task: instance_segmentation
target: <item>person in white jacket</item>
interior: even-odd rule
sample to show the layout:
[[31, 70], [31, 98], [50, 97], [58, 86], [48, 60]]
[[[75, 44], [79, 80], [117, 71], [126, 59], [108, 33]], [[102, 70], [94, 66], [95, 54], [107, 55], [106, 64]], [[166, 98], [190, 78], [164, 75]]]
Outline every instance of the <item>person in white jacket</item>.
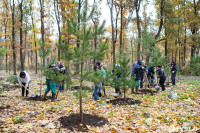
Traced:
[[22, 87], [22, 96], [24, 96], [25, 89], [26, 87], [26, 97], [28, 97], [28, 95], [29, 91], [28, 93], [29, 86], [30, 76], [28, 75], [29, 74], [24, 71], [23, 71], [21, 72], [20, 72], [17, 78], [19, 83], [20, 84], [24, 85]]

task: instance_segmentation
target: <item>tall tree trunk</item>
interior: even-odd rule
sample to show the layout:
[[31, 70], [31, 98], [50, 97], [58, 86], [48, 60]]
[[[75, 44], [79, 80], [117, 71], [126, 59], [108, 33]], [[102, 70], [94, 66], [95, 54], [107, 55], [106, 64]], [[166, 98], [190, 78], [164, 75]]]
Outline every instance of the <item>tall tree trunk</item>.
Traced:
[[177, 48], [176, 50], [177, 43], [177, 39], [176, 37], [175, 44], [175, 60], [173, 61], [177, 62], [176, 58], [177, 60]]
[[33, 16], [32, 9], [32, 1], [31, 3], [30, 10], [31, 14], [32, 24], [34, 39], [35, 51], [35, 72], [37, 75], [38, 69], [37, 65], [38, 63], [38, 58], [37, 51], [36, 47], [37, 49], [36, 36], [35, 29]]
[[26, 23], [25, 36], [24, 44], [25, 50], [24, 48], [24, 53], [23, 60], [24, 58], [23, 64], [24, 62], [24, 69], [25, 67], [25, 62], [26, 58], [27, 46], [27, 23]]
[[13, 74], [16, 75], [16, 55], [15, 40], [15, 4], [14, 0], [13, 1], [11, 9], [12, 7], [12, 43], [13, 57]]
[[[122, 38], [123, 24], [123, 9], [122, 0], [120, 2], [121, 6], [120, 4], [121, 14], [121, 21], [120, 34], [120, 49], [122, 49], [123, 45], [122, 47], [123, 43], [122, 45], [123, 41], [122, 43]], [[121, 55], [121, 52], [120, 53]]]
[[138, 36], [138, 40], [137, 53], [137, 60], [140, 60], [140, 52], [141, 38], [141, 30], [140, 21], [139, 12], [141, 0], [135, 0], [136, 13], [137, 23]]
[[[60, 14], [58, 4], [58, 0], [54, 0], [54, 9], [57, 23], [58, 30], [59, 36], [58, 40], [59, 38], [59, 45], [61, 45], [61, 36], [62, 38], [60, 27]], [[61, 53], [59, 46], [58, 48], [58, 61], [60, 61], [60, 51]]]
[[110, 3], [109, 0], [107, 0], [107, 2], [109, 5], [111, 21], [112, 35], [112, 40], [113, 54], [113, 66], [116, 62], [115, 51], [115, 43], [114, 32], [114, 28], [113, 15], [113, 6], [114, 0], [110, 0], [112, 1]]
[[165, 31], [165, 39], [166, 37], [165, 44], [165, 54], [166, 64], [168, 64], [168, 57], [167, 59], [168, 53], [167, 41], [167, 37], [166, 28]]
[[[4, 20], [5, 28], [4, 32], [5, 34], [4, 39], [5, 37], [5, 45], [7, 49], [7, 34], [6, 36], [7, 32], [7, 20]], [[8, 71], [8, 53], [6, 51], [6, 74]]]
[[23, 22], [23, 11], [22, 7], [23, 3], [23, 0], [21, 0], [21, 2], [19, 6], [20, 6], [20, 59], [21, 67], [21, 71], [24, 71], [24, 64], [23, 51], [23, 34], [22, 30]]
[[[186, 36], [187, 38], [186, 32], [187, 34], [186, 27], [186, 16], [185, 7], [184, 9], [184, 22], [185, 26], [184, 33], [185, 34], [184, 39], [184, 44], [183, 57], [183, 63], [184, 61], [183, 65], [185, 66], [186, 56]], [[186, 0], [184, 0], [184, 8], [186, 4]]]
[[[191, 53], [191, 58], [194, 58], [195, 56], [196, 51], [195, 53], [196, 47], [196, 38], [195, 40], [196, 36], [197, 28], [197, 24], [198, 23], [194, 22], [190, 25], [192, 25], [191, 32], [192, 30], [192, 37], [193, 35], [192, 39], [193, 43], [192, 42]], [[197, 7], [196, 0], [193, 0], [194, 8], [194, 15], [196, 18], [197, 14]]]
[[[41, 17], [40, 15], [41, 21], [41, 34], [43, 46], [43, 49], [45, 49], [45, 45], [44, 34], [44, 8], [43, 10], [44, 6], [44, 0], [40, 0], [40, 13]], [[45, 56], [43, 52], [43, 67], [45, 67]]]

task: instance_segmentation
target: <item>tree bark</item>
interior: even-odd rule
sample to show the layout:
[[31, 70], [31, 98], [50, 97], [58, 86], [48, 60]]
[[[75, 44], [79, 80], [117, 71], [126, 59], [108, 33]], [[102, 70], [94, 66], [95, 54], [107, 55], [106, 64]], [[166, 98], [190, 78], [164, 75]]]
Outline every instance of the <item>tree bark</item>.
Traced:
[[20, 59], [21, 67], [21, 71], [24, 71], [24, 65], [23, 50], [23, 34], [22, 30], [23, 22], [23, 7], [22, 9], [23, 4], [23, 0], [21, 0], [21, 2], [19, 6], [20, 8]]
[[[40, 13], [41, 17], [40, 15], [41, 21], [41, 36], [43, 45], [43, 49], [45, 49], [44, 44], [45, 46], [44, 33], [44, 8], [43, 10], [44, 6], [44, 0], [40, 0]], [[45, 56], [43, 52], [43, 67], [45, 67]]]
[[114, 32], [114, 28], [113, 15], [113, 4], [114, 0], [111, 0], [111, 2], [108, 0], [107, 0], [108, 6], [109, 4], [110, 14], [111, 21], [112, 35], [112, 40], [113, 54], [113, 64], [114, 66], [116, 62], [115, 51], [115, 43]]
[[155, 38], [156, 40], [159, 36], [162, 29], [163, 23], [163, 17], [164, 19], [163, 14], [164, 4], [164, 0], [161, 0], [160, 7], [160, 16], [161, 14], [160, 18], [160, 22], [159, 29], [156, 35], [155, 34]]
[[14, 0], [13, 1], [11, 7], [12, 11], [11, 15], [12, 13], [12, 43], [13, 57], [13, 75], [16, 75], [16, 55], [15, 40], [15, 4]]
[[31, 1], [30, 11], [31, 13], [32, 25], [34, 37], [35, 53], [35, 72], [37, 75], [38, 71], [38, 66], [37, 68], [38, 60], [37, 50], [36, 47], [37, 49], [36, 36], [35, 29], [33, 16], [32, 9], [32, 3]]
[[[123, 45], [122, 38], [123, 24], [123, 9], [122, 0], [120, 2], [121, 6], [120, 4], [121, 14], [121, 21], [120, 34], [120, 48], [121, 50], [123, 46], [121, 45]], [[121, 52], [120, 53], [121, 55]]]
[[140, 21], [139, 12], [141, 0], [135, 0], [136, 13], [137, 23], [138, 36], [138, 40], [137, 53], [137, 60], [140, 60], [140, 52], [141, 38], [141, 30]]
[[[59, 39], [58, 41], [60, 42], [58, 42], [60, 46], [61, 44], [61, 36], [62, 38], [60, 27], [60, 14], [58, 6], [58, 0], [54, 0], [54, 7], [55, 15], [57, 23], [58, 30], [59, 36], [58, 40]], [[60, 51], [61, 53], [59, 46], [58, 48], [58, 61], [60, 61]]]

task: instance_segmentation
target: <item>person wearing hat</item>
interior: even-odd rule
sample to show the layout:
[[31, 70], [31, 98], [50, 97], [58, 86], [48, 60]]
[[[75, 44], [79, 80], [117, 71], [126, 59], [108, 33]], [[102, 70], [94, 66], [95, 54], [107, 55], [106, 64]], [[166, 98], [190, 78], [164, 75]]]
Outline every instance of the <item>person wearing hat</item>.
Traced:
[[28, 92], [29, 87], [30, 77], [31, 76], [27, 75], [29, 74], [24, 71], [22, 71], [22, 73], [21, 71], [17, 77], [19, 84], [22, 84], [22, 95], [24, 98], [25, 88], [26, 90], [26, 97], [28, 97], [29, 90]]

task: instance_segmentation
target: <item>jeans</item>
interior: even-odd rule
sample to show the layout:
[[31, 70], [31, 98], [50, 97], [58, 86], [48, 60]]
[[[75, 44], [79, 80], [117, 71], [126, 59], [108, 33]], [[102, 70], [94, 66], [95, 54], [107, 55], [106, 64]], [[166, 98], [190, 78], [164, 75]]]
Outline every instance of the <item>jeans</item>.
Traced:
[[52, 94], [56, 94], [56, 85], [55, 81], [47, 80], [46, 79], [46, 83], [47, 87], [45, 91], [46, 92], [48, 93], [51, 89], [52, 93]]
[[177, 72], [171, 74], [172, 85], [175, 85], [176, 73]]
[[159, 83], [162, 88], [162, 91], [165, 91], [165, 85], [164, 87], [165, 79], [161, 79], [160, 78]]
[[101, 91], [100, 87], [102, 87], [102, 83], [97, 83], [96, 85], [95, 83], [94, 92], [94, 100], [99, 100], [98, 92], [99, 93], [101, 93]]
[[60, 92], [64, 92], [64, 83], [65, 85], [64, 81], [62, 82], [63, 84], [59, 86], [59, 90]]
[[[24, 86], [23, 88], [22, 86], [22, 96], [24, 96], [25, 90]], [[29, 91], [28, 92], [29, 87], [27, 87], [26, 93], [26, 97], [28, 97]], [[23, 86], [27, 85], [25, 84], [27, 83], [22, 83]]]

